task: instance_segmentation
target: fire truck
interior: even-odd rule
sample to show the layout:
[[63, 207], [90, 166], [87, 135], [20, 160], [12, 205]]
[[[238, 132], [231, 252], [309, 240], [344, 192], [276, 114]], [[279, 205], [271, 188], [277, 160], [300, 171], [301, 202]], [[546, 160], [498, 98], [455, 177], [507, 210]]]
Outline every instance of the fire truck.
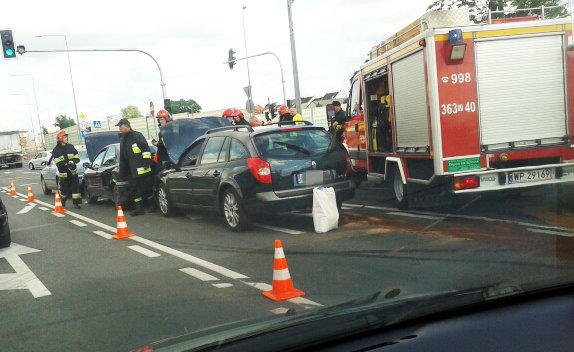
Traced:
[[354, 180], [359, 183], [371, 175], [380, 177], [391, 184], [399, 208], [411, 208], [448, 203], [458, 194], [522, 189], [542, 185], [574, 182], [574, 43], [572, 37], [573, 15], [544, 20], [544, 15], [506, 19], [490, 19], [481, 24], [471, 24], [468, 9], [428, 12], [412, 24], [372, 49], [369, 58], [352, 77], [342, 141], [348, 149]]

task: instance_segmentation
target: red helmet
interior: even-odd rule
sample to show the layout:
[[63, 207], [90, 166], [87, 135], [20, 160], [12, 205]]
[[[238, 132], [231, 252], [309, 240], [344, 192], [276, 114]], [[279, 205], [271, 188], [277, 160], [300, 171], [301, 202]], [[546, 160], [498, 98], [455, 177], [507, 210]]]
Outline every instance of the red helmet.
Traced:
[[62, 142], [63, 138], [63, 136], [67, 136], [68, 135], [65, 130], [60, 130], [57, 134], [56, 136], [57, 142]]
[[232, 116], [239, 116], [240, 118], [244, 118], [244, 116], [241, 110], [237, 109], [234, 109], [233, 112]]
[[278, 112], [280, 116], [286, 113], [289, 113], [289, 108], [287, 106], [283, 105], [278, 108]]
[[223, 113], [222, 117], [229, 117], [234, 116], [233, 113], [233, 109], [226, 109]]
[[159, 110], [156, 116], [157, 119], [161, 118], [165, 118], [166, 122], [170, 122], [172, 119], [168, 111], [161, 109], [163, 110]]

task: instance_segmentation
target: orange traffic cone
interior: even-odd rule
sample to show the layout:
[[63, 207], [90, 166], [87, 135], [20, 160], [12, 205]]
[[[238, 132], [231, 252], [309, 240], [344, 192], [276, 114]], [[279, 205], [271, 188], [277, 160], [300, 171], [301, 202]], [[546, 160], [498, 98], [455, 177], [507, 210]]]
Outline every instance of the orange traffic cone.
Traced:
[[135, 235], [129, 232], [125, 217], [121, 206], [118, 206], [117, 223], [117, 231], [116, 235], [112, 236], [115, 239], [121, 239], [130, 237]]
[[63, 213], [67, 211], [63, 208], [59, 194], [60, 193], [56, 191], [55, 194], [55, 208], [53, 212], [51, 213]]
[[15, 187], [13, 182], [11, 179], [10, 187], [11, 187], [10, 191], [10, 195], [16, 195], [17, 193], [15, 189]]
[[30, 184], [28, 186], [28, 197], [26, 202], [31, 202], [35, 201], [34, 194], [33, 196], [32, 190]]
[[288, 269], [286, 260], [280, 240], [275, 240], [275, 250], [274, 269], [272, 286], [272, 290], [263, 292], [263, 295], [275, 301], [285, 300], [305, 295], [304, 292], [294, 288]]

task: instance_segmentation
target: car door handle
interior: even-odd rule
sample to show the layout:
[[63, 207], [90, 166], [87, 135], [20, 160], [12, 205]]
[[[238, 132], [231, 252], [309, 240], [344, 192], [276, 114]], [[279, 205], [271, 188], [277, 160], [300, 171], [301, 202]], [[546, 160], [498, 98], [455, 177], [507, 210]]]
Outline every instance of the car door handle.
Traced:
[[213, 176], [216, 177], [220, 176], [222, 174], [218, 171], [216, 169], [213, 173]]
[[190, 178], [192, 177], [192, 174], [188, 172], [187, 172], [185, 176], [185, 177], [189, 179]]

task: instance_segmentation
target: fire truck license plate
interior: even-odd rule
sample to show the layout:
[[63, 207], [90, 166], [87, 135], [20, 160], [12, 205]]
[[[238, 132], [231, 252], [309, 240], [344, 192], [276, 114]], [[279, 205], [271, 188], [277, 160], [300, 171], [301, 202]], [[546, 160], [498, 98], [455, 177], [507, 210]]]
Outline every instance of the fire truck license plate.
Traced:
[[508, 172], [508, 183], [521, 183], [541, 181], [548, 180], [552, 179], [552, 173], [551, 169], [543, 169], [539, 170], [535, 170], [516, 172]]

